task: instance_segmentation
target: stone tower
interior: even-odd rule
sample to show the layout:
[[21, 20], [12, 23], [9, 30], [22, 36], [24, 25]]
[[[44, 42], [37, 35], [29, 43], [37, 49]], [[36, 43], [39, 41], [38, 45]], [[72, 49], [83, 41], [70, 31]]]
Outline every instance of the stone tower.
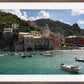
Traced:
[[49, 28], [47, 23], [46, 25], [43, 29], [43, 36], [47, 38], [49, 37]]

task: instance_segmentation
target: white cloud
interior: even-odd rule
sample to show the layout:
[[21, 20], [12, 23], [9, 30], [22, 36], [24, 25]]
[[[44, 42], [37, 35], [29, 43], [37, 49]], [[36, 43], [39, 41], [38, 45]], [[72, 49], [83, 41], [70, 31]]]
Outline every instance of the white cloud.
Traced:
[[23, 12], [23, 13], [19, 10], [21, 9], [1, 9], [2, 12], [11, 13], [16, 15], [20, 18], [26, 20], [27, 20], [27, 18], [28, 16], [26, 11]]
[[30, 17], [29, 20], [34, 21], [36, 19], [34, 17]]
[[74, 16], [84, 14], [84, 10], [80, 9], [74, 9], [73, 8], [72, 13], [71, 15]]
[[59, 21], [70, 25], [70, 23], [69, 22], [65, 22], [61, 19], [57, 20]]
[[64, 20], [60, 19], [57, 21], [64, 22], [62, 21]]
[[23, 12], [23, 16], [26, 20], [28, 16], [26, 11]]
[[[2, 12], [11, 13], [16, 15], [20, 18], [26, 20], [28, 20], [28, 17], [27, 12], [25, 11], [21, 12], [20, 9], [1, 9]], [[32, 21], [38, 19], [43, 19], [41, 18], [46, 19], [50, 17], [49, 13], [44, 11], [40, 11], [37, 16], [36, 18], [32, 17], [29, 18], [29, 20], [31, 20]], [[30, 10], [29, 13], [31, 13]]]
[[83, 20], [79, 20], [77, 23], [82, 25], [83, 23], [84, 25], [84, 21]]
[[41, 11], [37, 14], [39, 15], [35, 18], [38, 19], [42, 19], [40, 18], [46, 19], [50, 17], [49, 13], [44, 11]]
[[33, 21], [39, 19], [46, 19], [50, 17], [49, 13], [44, 11], [40, 11], [37, 16], [36, 18], [32, 17], [29, 18], [29, 20]]
[[[2, 12], [11, 13], [16, 15], [20, 18], [25, 20], [29, 20], [33, 21], [37, 19], [43, 19], [41, 18], [46, 19], [50, 17], [50, 16], [48, 12], [42, 11], [39, 12], [36, 18], [34, 17], [29, 17], [28, 19], [28, 15], [26, 11], [21, 12], [20, 9], [1, 9]], [[30, 10], [29, 13], [31, 13]]]

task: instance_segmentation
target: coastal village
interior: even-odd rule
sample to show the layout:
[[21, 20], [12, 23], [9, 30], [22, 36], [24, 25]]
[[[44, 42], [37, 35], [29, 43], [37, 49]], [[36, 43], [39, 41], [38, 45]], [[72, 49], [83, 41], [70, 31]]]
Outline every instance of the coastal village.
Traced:
[[[51, 32], [49, 29], [48, 23], [47, 25], [45, 22], [45, 27], [41, 27], [41, 30], [39, 31], [21, 32], [14, 32], [14, 30], [18, 30], [20, 25], [18, 24], [13, 24], [9, 25], [12, 27], [8, 28], [4, 28], [1, 35], [0, 42], [1, 42], [0, 45], [0, 50], [5, 51], [11, 51], [9, 50], [18, 51], [27, 51], [34, 50], [32, 51], [37, 50], [46, 50], [61, 49], [83, 49], [84, 43], [84, 37], [82, 36], [69, 36], [65, 37], [65, 36], [60, 34], [60, 33]], [[35, 23], [31, 21], [27, 21], [27, 24], [33, 27], [34, 28], [38, 27], [39, 26]], [[9, 46], [6, 45], [9, 44]], [[23, 29], [25, 29], [24, 27]]]
[[[59, 20], [53, 20], [49, 18], [49, 19], [38, 18], [34, 20], [30, 20], [29, 17], [27, 20], [21, 18], [16, 15], [9, 13], [7, 13], [0, 11], [0, 58], [1, 56], [0, 63], [0, 74], [80, 74], [84, 73], [84, 63], [83, 65], [84, 59], [84, 29], [80, 28], [80, 26], [77, 22], [73, 24], [72, 25], [62, 21], [62, 18], [59, 22]], [[46, 12], [42, 12], [42, 14], [44, 13]], [[56, 11], [55, 15], [57, 13]], [[81, 68], [82, 66], [82, 70]], [[25, 12], [24, 13], [25, 15]]]

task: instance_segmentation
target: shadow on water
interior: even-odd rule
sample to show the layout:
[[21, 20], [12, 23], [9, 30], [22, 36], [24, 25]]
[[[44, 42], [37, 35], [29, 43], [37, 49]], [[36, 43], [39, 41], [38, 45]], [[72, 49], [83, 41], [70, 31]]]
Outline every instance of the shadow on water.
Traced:
[[82, 73], [77, 72], [73, 72], [63, 69], [60, 70], [65, 71], [69, 73], [69, 74], [80, 75]]
[[77, 61], [75, 62], [84, 63], [84, 61]]
[[44, 56], [47, 57], [54, 57], [52, 56]]

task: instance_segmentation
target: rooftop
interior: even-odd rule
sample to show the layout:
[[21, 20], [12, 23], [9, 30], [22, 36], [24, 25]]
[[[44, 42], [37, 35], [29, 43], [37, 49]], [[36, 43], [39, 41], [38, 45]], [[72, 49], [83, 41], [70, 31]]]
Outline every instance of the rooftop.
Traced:
[[24, 35], [24, 37], [35, 37], [32, 35]]
[[38, 36], [34, 36], [34, 38], [41, 38], [43, 37]]
[[68, 38], [75, 38], [77, 36], [68, 36]]
[[3, 28], [6, 29], [13, 29], [11, 28]]
[[23, 32], [19, 32], [19, 34], [30, 34], [32, 33]]

